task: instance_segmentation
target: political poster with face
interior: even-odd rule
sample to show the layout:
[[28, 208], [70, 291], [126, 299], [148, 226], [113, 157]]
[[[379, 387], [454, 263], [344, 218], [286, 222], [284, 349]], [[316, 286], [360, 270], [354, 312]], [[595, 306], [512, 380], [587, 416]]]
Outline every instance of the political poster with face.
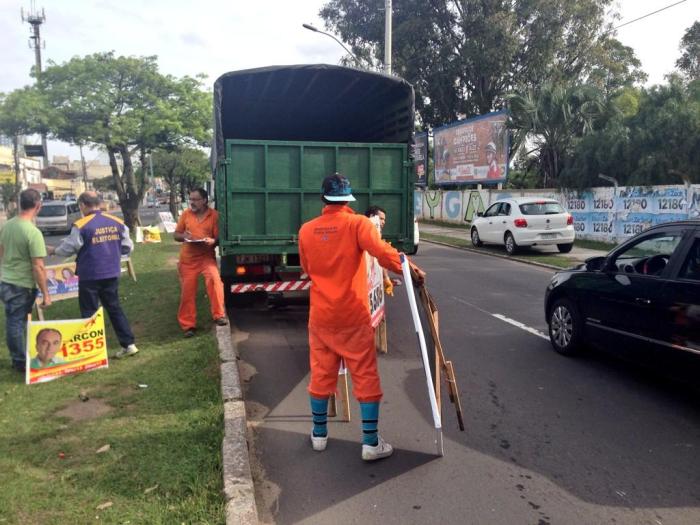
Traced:
[[439, 185], [474, 183], [494, 183], [503, 182], [507, 179], [509, 145], [505, 111], [500, 111], [453, 123], [434, 130], [434, 158], [435, 182]]
[[108, 367], [108, 360], [103, 309], [99, 308], [92, 317], [85, 319], [38, 321], [29, 321], [27, 331], [27, 353], [26, 384], [30, 384], [49, 381], [63, 376]]
[[[46, 266], [45, 269], [47, 280], [47, 286], [49, 294], [53, 301], [70, 298], [78, 296], [79, 282], [79, 278], [76, 274], [76, 263], [73, 262]], [[40, 291], [38, 296], [42, 297]]]
[[415, 133], [415, 141], [413, 147], [413, 157], [415, 173], [415, 182], [417, 185], [424, 186], [427, 184], [428, 134], [427, 132]]

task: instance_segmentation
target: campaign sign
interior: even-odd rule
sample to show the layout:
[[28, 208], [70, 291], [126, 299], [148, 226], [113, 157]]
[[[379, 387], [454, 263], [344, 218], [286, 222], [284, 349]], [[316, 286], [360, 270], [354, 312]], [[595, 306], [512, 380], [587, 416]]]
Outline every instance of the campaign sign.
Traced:
[[[385, 311], [384, 280], [384, 276], [383, 269], [376, 258], [372, 257], [369, 253], [365, 253], [366, 260], [370, 310], [371, 320], [371, 326], [376, 328], [384, 317]], [[381, 228], [378, 216], [370, 217], [370, 219], [381, 235]]]
[[174, 233], [177, 223], [174, 219], [172, 213], [168, 211], [169, 212], [159, 212], [159, 217], [164, 229], [168, 233]]
[[[78, 296], [79, 282], [79, 278], [76, 274], [76, 262], [66, 263], [46, 266], [45, 269], [47, 280], [47, 284], [48, 292], [51, 297], [52, 301], [70, 298]], [[42, 296], [41, 292], [38, 293], [39, 297]]]
[[415, 134], [415, 142], [413, 148], [413, 155], [415, 175], [415, 182], [417, 185], [424, 186], [427, 184], [428, 152], [428, 133], [425, 132]]
[[434, 159], [435, 181], [438, 185], [473, 183], [494, 183], [505, 182], [507, 177], [509, 144], [506, 123], [507, 116], [504, 111], [486, 114], [475, 118], [460, 121], [434, 129]]
[[99, 308], [93, 316], [87, 319], [59, 320], [29, 322], [27, 329], [27, 351], [26, 384], [30, 384], [49, 381], [67, 375], [75, 374], [91, 370], [108, 367], [108, 359], [103, 309]]

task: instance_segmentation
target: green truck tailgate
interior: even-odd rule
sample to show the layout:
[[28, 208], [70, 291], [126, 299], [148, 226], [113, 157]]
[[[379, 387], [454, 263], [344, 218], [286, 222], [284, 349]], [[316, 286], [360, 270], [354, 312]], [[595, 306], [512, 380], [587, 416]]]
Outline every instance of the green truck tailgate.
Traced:
[[301, 224], [319, 215], [322, 205], [320, 198], [320, 186], [324, 177], [339, 171], [349, 178], [357, 201], [351, 206], [362, 214], [369, 205], [378, 205], [386, 210], [387, 220], [382, 236], [400, 250], [411, 251], [413, 244], [413, 177], [406, 144], [225, 140], [225, 160], [219, 163], [216, 175], [217, 208], [220, 213], [220, 245], [223, 255], [297, 253], [297, 235]]

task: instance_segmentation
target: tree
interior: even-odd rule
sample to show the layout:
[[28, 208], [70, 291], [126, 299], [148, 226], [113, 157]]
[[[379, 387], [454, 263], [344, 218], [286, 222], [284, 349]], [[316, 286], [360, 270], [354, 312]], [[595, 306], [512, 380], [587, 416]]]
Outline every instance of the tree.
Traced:
[[[147, 189], [147, 178], [143, 176], [146, 156], [157, 147], [174, 147], [181, 144], [206, 142], [209, 137], [211, 114], [210, 95], [201, 91], [201, 80], [188, 77], [180, 79], [163, 75], [158, 70], [156, 57], [117, 57], [111, 51], [74, 59], [60, 65], [52, 64], [42, 73], [42, 87], [51, 106], [56, 108], [51, 131], [59, 139], [78, 144], [94, 144], [104, 147], [107, 151], [114, 181], [125, 221], [131, 229], [139, 222], [138, 209]], [[140, 161], [141, 171], [133, 164], [135, 155]]]
[[598, 88], [589, 85], [577, 86], [548, 83], [536, 90], [531, 89], [517, 95], [510, 95], [508, 99], [510, 108], [508, 126], [512, 130], [515, 146], [519, 148], [523, 159], [529, 161], [527, 168], [535, 167], [542, 177], [543, 186], [559, 182], [559, 177], [577, 140], [593, 131], [595, 123], [605, 116], [607, 109], [602, 92]]
[[676, 63], [676, 67], [690, 80], [696, 80], [700, 79], [700, 21], [695, 21], [693, 25], [687, 29], [680, 43], [681, 56]]
[[45, 98], [35, 87], [25, 87], [4, 95], [0, 94], [0, 133], [11, 138], [13, 146], [13, 157], [15, 176], [15, 184], [17, 193], [21, 188], [19, 158], [19, 143], [22, 136], [29, 135], [45, 131], [49, 124], [49, 113]]
[[109, 191], [116, 192], [116, 187], [113, 176], [108, 176], [102, 178], [96, 179], [92, 181], [93, 186], [96, 191], [104, 192]]
[[178, 213], [176, 198], [179, 191], [182, 194], [201, 185], [210, 178], [210, 170], [208, 160], [205, 153], [198, 149], [185, 147], [178, 150], [157, 150], [153, 155], [152, 161], [155, 175], [162, 178], [167, 185], [170, 193], [169, 202], [169, 207], [173, 217], [177, 219]]
[[603, 126], [585, 137], [576, 144], [561, 178], [563, 185], [579, 188], [589, 187], [600, 183], [596, 175], [601, 173], [615, 177], [623, 185], [679, 184], [683, 178], [700, 183], [700, 81], [685, 82], [679, 75], [670, 75], [667, 84], [639, 90], [625, 89], [612, 100], [619, 110]]
[[[16, 184], [11, 183], [7, 182], [3, 182], [0, 186], [0, 197], [2, 200], [3, 205], [3, 209], [7, 212], [9, 212], [9, 205], [15, 198], [18, 193]], [[9, 213], [8, 216], [9, 219]]]
[[[404, 0], [393, 5], [393, 65], [395, 73], [409, 81], [416, 90], [416, 107], [424, 125], [433, 126], [452, 122], [461, 114], [472, 116], [503, 108], [506, 94], [536, 87], [544, 82], [587, 83], [603, 83], [611, 89], [639, 78], [639, 65], [630, 49], [623, 46], [610, 35], [610, 28], [605, 26], [606, 10], [613, 0], [444, 0], [438, 1]], [[320, 12], [327, 28], [341, 36], [358, 56], [379, 64], [383, 55], [384, 25], [383, 0], [330, 0]]]

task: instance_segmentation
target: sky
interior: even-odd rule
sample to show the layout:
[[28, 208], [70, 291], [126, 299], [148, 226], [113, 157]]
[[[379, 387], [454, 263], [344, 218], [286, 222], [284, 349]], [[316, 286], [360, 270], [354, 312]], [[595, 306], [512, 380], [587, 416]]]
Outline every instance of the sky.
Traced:
[[[229, 71], [271, 65], [305, 63], [337, 63], [344, 54], [342, 48], [329, 37], [303, 29], [301, 24], [308, 23], [324, 28], [318, 13], [324, 4], [324, 0], [200, 0], [196, 2], [176, 0], [35, 0], [36, 8], [45, 10], [47, 20], [41, 28], [46, 47], [42, 52], [43, 61], [63, 62], [71, 58], [96, 52], [114, 50], [117, 54], [144, 56], [157, 54], [161, 71], [178, 76], [204, 73], [210, 86], [219, 75]], [[700, 20], [700, 0], [689, 0], [679, 5], [618, 30], [617, 38], [634, 49], [651, 84], [663, 82], [664, 75], [672, 71], [679, 55], [678, 44], [685, 30], [696, 20]], [[19, 8], [30, 9], [32, 0], [0, 0], [0, 92], [5, 92], [33, 83], [28, 71], [34, 62], [34, 53], [28, 48], [29, 25], [21, 21]], [[616, 0], [615, 5], [620, 14], [618, 25], [673, 3], [679, 0]], [[70, 153], [73, 158], [77, 158], [77, 149], [61, 143], [49, 142], [49, 155]], [[98, 154], [88, 152], [88, 160]]]

